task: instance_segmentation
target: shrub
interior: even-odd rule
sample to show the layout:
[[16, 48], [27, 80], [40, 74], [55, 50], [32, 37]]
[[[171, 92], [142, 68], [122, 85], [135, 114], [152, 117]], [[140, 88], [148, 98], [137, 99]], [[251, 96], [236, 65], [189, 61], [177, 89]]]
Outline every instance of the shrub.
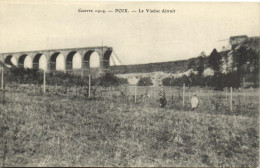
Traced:
[[163, 86], [173, 86], [173, 84], [174, 78], [166, 77], [168, 78], [164, 78], [162, 81]]
[[183, 84], [184, 82], [186, 86], [190, 86], [191, 82], [189, 78], [185, 75], [181, 76], [183, 77], [175, 78], [173, 81], [173, 85], [176, 86], [183, 86]]
[[139, 86], [149, 86], [153, 85], [153, 84], [150, 78], [148, 77], [143, 77], [142, 79], [141, 77], [137, 84]]
[[125, 84], [129, 83], [127, 81], [127, 79], [122, 78], [118, 78], [118, 77], [111, 73], [108, 73], [100, 77], [95, 80], [95, 84], [101, 86], [105, 87], [112, 86], [116, 86], [124, 84]]

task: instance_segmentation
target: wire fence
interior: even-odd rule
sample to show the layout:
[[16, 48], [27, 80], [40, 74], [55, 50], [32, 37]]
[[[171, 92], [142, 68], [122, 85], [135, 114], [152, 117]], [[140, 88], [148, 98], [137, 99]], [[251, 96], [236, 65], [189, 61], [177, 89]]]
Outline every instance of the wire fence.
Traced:
[[217, 91], [207, 88], [194, 87], [188, 88], [183, 83], [183, 87], [149, 86], [125, 85], [104, 87], [98, 86], [91, 86], [90, 77], [89, 80], [89, 85], [74, 85], [76, 86], [68, 85], [61, 85], [57, 84], [48, 85], [44, 77], [43, 84], [19, 84], [16, 82], [4, 82], [4, 77], [2, 72], [1, 75], [1, 102], [12, 101], [14, 93], [20, 93], [38, 96], [53, 96], [51, 95], [88, 100], [89, 99], [100, 99], [112, 101], [118, 99], [122, 102], [124, 101], [139, 104], [149, 105], [153, 107], [158, 107], [160, 97], [159, 95], [163, 92], [167, 101], [167, 105], [165, 108], [180, 110], [189, 110], [191, 103], [191, 97], [196, 93], [199, 100], [199, 105], [198, 109], [208, 112], [227, 113], [249, 115], [254, 115], [258, 112], [259, 106], [259, 88], [253, 88], [247, 89], [241, 88], [237, 89], [231, 88], [225, 88], [224, 91]]
[[[96, 86], [70, 86], [50, 85], [46, 85], [44, 90], [44, 85], [40, 84], [36, 85], [32, 84], [19, 84], [13, 83], [5, 86], [4, 90], [5, 91], [1, 90], [2, 97], [0, 98], [4, 99], [6, 94], [11, 94], [17, 92], [34, 95], [42, 96], [44, 95], [49, 96], [53, 95], [58, 96], [86, 99], [91, 98], [112, 100], [110, 99], [120, 99], [125, 100], [136, 103], [149, 103], [155, 107], [158, 105], [159, 96], [161, 92], [164, 92], [168, 107], [174, 106], [178, 109], [184, 108], [189, 110], [191, 97], [196, 93], [199, 100], [199, 108], [205, 107], [203, 108], [210, 110], [220, 110], [224, 108], [230, 111], [235, 111], [240, 108], [252, 105], [258, 105], [259, 99], [259, 89], [233, 89], [231, 94], [231, 88], [227, 88], [223, 91], [217, 91], [209, 89], [196, 87], [189, 88], [179, 87], [150, 86], [137, 86], [127, 85], [106, 87]], [[3, 102], [7, 100], [2, 100]]]

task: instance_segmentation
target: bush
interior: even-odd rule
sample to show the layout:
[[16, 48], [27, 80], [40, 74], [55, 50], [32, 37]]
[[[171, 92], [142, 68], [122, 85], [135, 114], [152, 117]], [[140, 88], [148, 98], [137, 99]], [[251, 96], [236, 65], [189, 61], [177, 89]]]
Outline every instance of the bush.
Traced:
[[169, 78], [164, 78], [162, 81], [163, 86], [173, 86], [173, 84], [174, 78], [173, 78], [167, 77]]
[[182, 77], [178, 78], [178, 80], [176, 82], [176, 86], [183, 86], [183, 84], [184, 82], [186, 86], [190, 86], [191, 85], [191, 81], [188, 76], [184, 75]]
[[205, 77], [201, 79], [201, 82], [206, 84], [208, 86], [212, 87], [216, 90], [223, 90], [223, 88], [228, 87], [238, 88], [240, 85], [240, 80], [238, 75], [237, 72], [231, 72], [227, 74], [217, 73], [213, 76], [211, 76]]
[[118, 77], [111, 73], [108, 73], [100, 77], [95, 80], [95, 84], [101, 86], [105, 87], [112, 86], [118, 86], [123, 84], [127, 84], [128, 83], [127, 79], [122, 78], [118, 78]]
[[142, 79], [141, 77], [137, 84], [139, 86], [149, 86], [153, 85], [153, 84], [150, 78], [148, 77], [143, 77]]
[[[14, 82], [20, 84], [42, 84], [43, 82], [43, 71], [41, 70], [32, 69], [18, 68], [14, 67], [9, 70], [5, 77], [7, 80], [6, 82], [10, 83]], [[46, 83], [49, 85], [53, 85], [74, 86], [84, 86], [88, 85], [89, 79], [88, 75], [83, 77], [68, 73], [60, 72], [56, 71], [54, 72], [46, 73]], [[114, 75], [110, 73], [109, 73], [96, 79], [92, 79], [91, 81], [91, 85], [110, 86], [117, 86], [122, 84], [126, 84], [128, 83], [127, 79], [121, 78], [119, 78]]]
[[166, 86], [183, 86], [183, 84], [184, 82], [186, 86], [199, 86], [201, 83], [200, 82], [202, 78], [201, 77], [201, 76], [192, 72], [191, 72], [189, 76], [189, 77], [185, 75], [181, 76], [183, 77], [175, 78], [164, 78], [162, 81], [163, 85]]
[[189, 77], [185, 75], [181, 76], [183, 77], [175, 78], [166, 78], [162, 80], [163, 85], [166, 86], [183, 86], [183, 84], [184, 82], [186, 86], [208, 86], [213, 88], [216, 90], [223, 90], [224, 87], [229, 87], [238, 88], [240, 85], [240, 79], [237, 72], [234, 71], [227, 74], [223, 74], [219, 72], [217, 72], [213, 75], [215, 76], [209, 76], [203, 77], [200, 75], [193, 73], [191, 73]]

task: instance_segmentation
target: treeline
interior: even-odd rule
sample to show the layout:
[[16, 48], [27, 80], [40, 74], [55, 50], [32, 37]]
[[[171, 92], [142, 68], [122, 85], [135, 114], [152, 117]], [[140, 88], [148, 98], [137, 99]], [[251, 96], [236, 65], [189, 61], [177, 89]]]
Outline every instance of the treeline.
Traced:
[[[5, 82], [6, 84], [10, 83], [23, 84], [33, 84], [37, 85], [39, 84], [43, 84], [43, 82], [44, 74], [42, 70], [30, 69], [12, 67], [12, 68], [5, 72]], [[69, 73], [59, 72], [55, 71], [57, 72], [54, 72], [46, 73], [46, 83], [49, 85], [73, 86], [85, 86], [89, 84], [89, 77], [87, 76], [80, 77], [82, 76], [74, 75]], [[108, 73], [104, 75], [97, 78], [91, 78], [91, 86], [96, 85], [105, 87], [110, 86], [117, 86], [129, 83], [126, 79], [116, 77], [114, 74]]]
[[187, 87], [195, 86], [208, 87], [214, 88], [216, 90], [224, 90], [222, 89], [226, 87], [230, 87], [237, 88], [241, 86], [242, 85], [238, 82], [237, 82], [239, 79], [237, 72], [230, 72], [232, 73], [224, 74], [215, 74], [214, 76], [210, 76], [204, 77], [200, 75], [193, 73], [190, 74], [190, 76], [183, 75], [182, 77], [178, 78], [166, 78], [162, 80], [162, 84], [165, 86], [183, 86], [184, 82]]
[[[197, 71], [198, 74], [192, 73], [188, 76], [185, 75], [179, 78], [166, 78], [162, 80], [163, 85], [168, 86], [181, 86], [184, 82], [188, 86], [206, 86], [212, 87], [217, 90], [221, 90], [225, 87], [232, 87], [237, 88], [243, 86], [245, 82], [251, 82], [253, 87], [259, 87], [259, 56], [260, 54], [258, 50], [255, 50], [245, 45], [241, 45], [234, 50], [218, 53], [215, 48], [208, 57], [207, 57], [203, 51], [200, 56], [196, 59], [194, 59], [189, 63], [188, 68]], [[212, 70], [213, 74], [211, 75], [205, 73], [206, 68]]]

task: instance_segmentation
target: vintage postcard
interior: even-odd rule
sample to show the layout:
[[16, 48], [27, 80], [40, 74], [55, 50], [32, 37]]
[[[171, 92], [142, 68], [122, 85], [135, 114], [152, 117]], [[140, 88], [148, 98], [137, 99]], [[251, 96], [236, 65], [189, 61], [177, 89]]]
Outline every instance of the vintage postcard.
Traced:
[[0, 144], [0, 167], [47, 167], [51, 166], [66, 167], [73, 166], [94, 167], [259, 167], [259, 71], [260, 43], [260, 2], [166, 2], [116, 1], [96, 2], [69, 0], [51, 1], [0, 0]]

